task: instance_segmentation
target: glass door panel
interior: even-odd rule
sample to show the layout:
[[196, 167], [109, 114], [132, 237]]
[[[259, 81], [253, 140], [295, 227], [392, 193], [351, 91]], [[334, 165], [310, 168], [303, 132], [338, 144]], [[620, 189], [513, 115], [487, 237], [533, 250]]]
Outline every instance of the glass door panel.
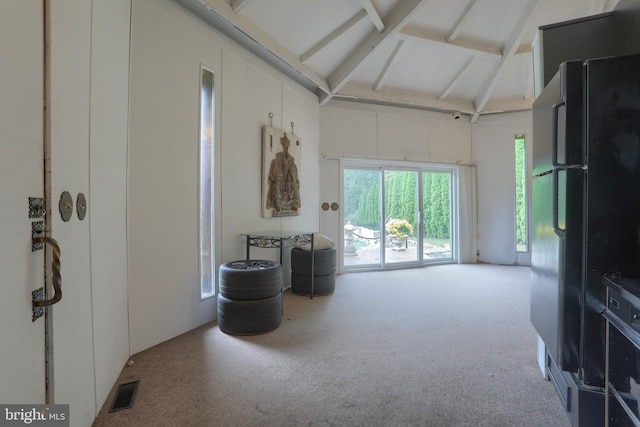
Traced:
[[381, 171], [377, 169], [350, 169], [344, 168], [344, 248], [343, 252], [345, 268], [370, 266], [375, 267], [381, 266], [381, 240], [380, 231], [382, 227], [381, 212], [381, 193], [380, 189], [381, 177]]
[[384, 264], [412, 262], [419, 261], [420, 257], [419, 251], [418, 206], [418, 172], [409, 170], [384, 170], [384, 231], [385, 251]]
[[445, 172], [422, 172], [422, 179], [423, 205], [423, 254], [425, 261], [435, 261], [445, 259], [452, 259], [451, 200], [451, 173]]

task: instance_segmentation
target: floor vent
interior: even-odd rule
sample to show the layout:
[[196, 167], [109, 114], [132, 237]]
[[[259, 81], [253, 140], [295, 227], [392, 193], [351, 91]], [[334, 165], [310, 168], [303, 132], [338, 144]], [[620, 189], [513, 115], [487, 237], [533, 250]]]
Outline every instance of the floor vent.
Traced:
[[121, 384], [119, 385], [115, 396], [112, 402], [109, 412], [114, 412], [118, 411], [122, 409], [127, 409], [132, 408], [139, 381], [135, 381], [127, 383]]

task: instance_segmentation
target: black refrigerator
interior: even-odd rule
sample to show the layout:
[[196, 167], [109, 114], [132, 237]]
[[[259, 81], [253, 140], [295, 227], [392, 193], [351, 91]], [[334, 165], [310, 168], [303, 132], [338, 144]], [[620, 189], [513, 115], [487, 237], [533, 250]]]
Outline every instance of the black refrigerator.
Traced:
[[565, 62], [534, 103], [533, 113], [532, 248], [532, 262], [531, 321], [546, 347], [545, 360], [547, 374], [554, 384], [574, 426], [604, 426], [605, 342], [605, 323], [602, 315], [605, 305], [605, 288], [602, 277], [606, 275], [640, 278], [640, 55], [629, 56]]

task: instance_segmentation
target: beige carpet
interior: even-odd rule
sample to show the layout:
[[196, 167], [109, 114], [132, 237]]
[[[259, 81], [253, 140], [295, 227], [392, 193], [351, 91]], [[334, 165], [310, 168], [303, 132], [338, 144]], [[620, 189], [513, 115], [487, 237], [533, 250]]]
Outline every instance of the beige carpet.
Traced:
[[529, 268], [486, 265], [445, 265], [414, 269], [338, 275], [335, 294], [311, 299], [285, 292], [283, 324], [270, 333], [249, 337], [236, 337], [223, 334], [214, 322], [131, 357], [135, 364], [124, 368], [117, 384], [139, 379], [140, 383], [133, 408], [107, 414], [116, 386], [93, 426], [414, 426], [518, 426], [566, 426], [570, 425], [551, 383], [543, 379], [536, 362], [536, 334], [529, 321], [530, 272]]

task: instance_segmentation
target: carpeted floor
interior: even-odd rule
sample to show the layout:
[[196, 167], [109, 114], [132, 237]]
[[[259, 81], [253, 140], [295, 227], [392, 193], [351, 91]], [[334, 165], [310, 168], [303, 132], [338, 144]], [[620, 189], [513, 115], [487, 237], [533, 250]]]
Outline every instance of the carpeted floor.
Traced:
[[567, 427], [569, 423], [552, 383], [543, 379], [536, 362], [536, 334], [529, 321], [530, 272], [529, 268], [488, 265], [445, 265], [414, 269], [338, 275], [335, 294], [311, 299], [285, 292], [284, 317], [279, 328], [269, 333], [250, 337], [234, 337], [222, 333], [214, 322], [133, 356], [134, 366], [124, 368], [117, 384], [139, 379], [140, 383], [133, 408], [107, 414], [116, 386], [93, 426], [235, 426], [416, 426]]

